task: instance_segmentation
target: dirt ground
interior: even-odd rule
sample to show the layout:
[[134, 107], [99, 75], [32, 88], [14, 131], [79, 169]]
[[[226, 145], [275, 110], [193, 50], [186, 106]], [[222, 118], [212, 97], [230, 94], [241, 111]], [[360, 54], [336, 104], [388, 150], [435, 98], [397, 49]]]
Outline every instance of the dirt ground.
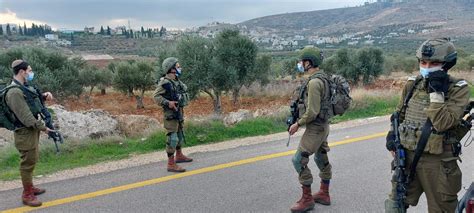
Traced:
[[[79, 98], [70, 98], [63, 103], [67, 110], [74, 111], [80, 111], [94, 109], [102, 109], [114, 115], [125, 114], [145, 115], [157, 118], [158, 120], [162, 121], [162, 108], [154, 103], [151, 93], [146, 94], [144, 100], [145, 109], [136, 109], [136, 98], [130, 98], [123, 94], [116, 92], [109, 92], [105, 95], [101, 95], [98, 91], [92, 94], [89, 104], [86, 100], [84, 95]], [[225, 96], [222, 99], [222, 109], [224, 113], [227, 113], [244, 109], [255, 111], [258, 109], [265, 109], [288, 105], [290, 102], [292, 91], [288, 91], [301, 83], [298, 81], [284, 82], [276, 81], [264, 88], [250, 88], [246, 93], [256, 97], [241, 97], [239, 106], [233, 106], [229, 97]], [[368, 91], [373, 90], [397, 90], [402, 88], [406, 81], [409, 74], [403, 73], [395, 73], [390, 76], [383, 76], [373, 83], [369, 85], [359, 87]], [[196, 116], [208, 116], [213, 114], [213, 107], [211, 98], [206, 95], [202, 95], [194, 100], [185, 108], [185, 116], [188, 118]], [[257, 94], [258, 91], [264, 94]], [[272, 95], [264, 95], [268, 93]]]
[[[95, 93], [92, 95], [90, 103], [86, 102], [85, 96], [81, 96], [81, 99], [73, 98], [69, 99], [64, 102], [64, 105], [67, 110], [74, 111], [80, 111], [92, 109], [102, 109], [114, 115], [125, 114], [145, 115], [154, 117], [161, 121], [162, 119], [162, 108], [153, 102], [151, 95], [145, 96], [144, 101], [145, 109], [136, 109], [136, 98], [130, 98], [123, 94], [112, 92], [105, 95], [100, 95], [100, 93]], [[224, 113], [232, 112], [241, 109], [245, 109], [253, 111], [266, 108], [285, 105], [289, 104], [290, 98], [285, 96], [283, 97], [242, 97], [238, 106], [234, 107], [230, 99], [227, 97], [222, 97], [222, 108]], [[211, 115], [213, 112], [213, 107], [211, 97], [203, 96], [192, 100], [188, 106], [184, 108], [186, 117]]]

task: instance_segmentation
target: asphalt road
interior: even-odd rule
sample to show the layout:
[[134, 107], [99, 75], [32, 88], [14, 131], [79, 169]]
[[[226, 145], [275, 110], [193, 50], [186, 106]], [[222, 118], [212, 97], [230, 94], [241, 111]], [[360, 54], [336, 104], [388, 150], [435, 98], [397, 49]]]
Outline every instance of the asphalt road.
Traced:
[[[289, 208], [302, 195], [296, 174], [291, 163], [291, 155], [288, 151], [295, 149], [299, 138], [292, 138], [291, 147], [285, 147], [286, 140], [278, 140], [262, 144], [240, 147], [216, 152], [198, 153], [191, 156], [196, 161], [181, 165], [191, 172], [177, 176], [166, 171], [166, 162], [152, 164], [41, 185], [49, 191], [39, 198], [52, 206], [35, 210], [39, 212], [289, 212]], [[316, 205], [314, 212], [383, 212], [383, 203], [390, 189], [390, 166], [391, 156], [385, 149], [385, 138], [380, 136], [367, 139], [359, 139], [363, 136], [372, 136], [376, 133], [387, 132], [389, 123], [384, 122], [337, 130], [330, 133], [329, 142], [334, 145], [328, 155], [333, 166], [333, 177], [330, 190], [332, 201], [332, 206]], [[474, 178], [474, 145], [464, 149], [460, 166], [463, 172], [463, 184], [467, 186]], [[0, 192], [0, 210], [14, 209], [22, 206], [20, 198], [21, 188], [8, 191]], [[409, 212], [427, 212], [426, 200], [423, 195], [418, 206], [409, 208]], [[312, 160], [309, 165], [317, 181], [318, 168]], [[317, 190], [319, 183], [313, 184], [313, 191]], [[360, 141], [352, 142], [347, 140], [358, 138]], [[283, 153], [277, 158], [274, 153]], [[336, 143], [342, 141], [348, 142], [346, 144]], [[116, 188], [125, 184], [125, 188]], [[82, 198], [75, 196], [85, 194]], [[249, 158], [254, 160], [241, 161]], [[138, 185], [126, 185], [136, 183]]]

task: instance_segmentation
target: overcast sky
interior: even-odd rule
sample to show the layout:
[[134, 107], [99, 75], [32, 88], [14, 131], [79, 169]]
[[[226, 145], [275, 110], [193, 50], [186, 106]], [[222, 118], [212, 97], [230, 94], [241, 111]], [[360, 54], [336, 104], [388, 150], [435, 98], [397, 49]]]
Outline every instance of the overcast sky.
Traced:
[[308, 11], [361, 5], [365, 0], [265, 0], [99, 0], [0, 0], [0, 24], [9, 23], [18, 23], [22, 25], [24, 21], [29, 27], [31, 22], [47, 24], [56, 29], [82, 29], [86, 26], [100, 27], [101, 25], [114, 27], [121, 25], [128, 25], [128, 19], [132, 28], [136, 29], [141, 26], [153, 28], [163, 26], [170, 28], [185, 28], [202, 26], [214, 21], [224, 22], [233, 24], [259, 17], [290, 12]]

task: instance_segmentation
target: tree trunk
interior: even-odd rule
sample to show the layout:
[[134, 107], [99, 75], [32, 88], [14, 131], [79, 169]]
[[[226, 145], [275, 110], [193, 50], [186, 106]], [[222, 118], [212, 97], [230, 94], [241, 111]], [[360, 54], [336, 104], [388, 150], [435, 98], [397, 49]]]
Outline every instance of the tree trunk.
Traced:
[[128, 94], [127, 94], [129, 98], [133, 97], [134, 96], [133, 92], [133, 88], [128, 88]]
[[241, 87], [237, 88], [232, 89], [232, 102], [234, 107], [237, 108], [239, 104], [240, 89]]
[[101, 88], [101, 95], [106, 95], [106, 91], [105, 87], [103, 88]]
[[91, 88], [89, 92], [89, 96], [92, 96], [92, 91], [93, 93], [94, 86], [91, 86]]
[[142, 90], [141, 95], [142, 96], [135, 96], [136, 98], [137, 105], [137, 109], [142, 109], [146, 108], [144, 106], [143, 99], [145, 90]]
[[215, 92], [214, 97], [215, 95], [215, 99], [213, 101], [214, 108], [214, 112], [215, 114], [220, 116], [222, 113], [221, 95], [221, 93], [219, 92]]
[[219, 116], [220, 116], [222, 112], [221, 105], [221, 92], [212, 91], [204, 90], [204, 92], [210, 96], [213, 101], [214, 113], [215, 114]]

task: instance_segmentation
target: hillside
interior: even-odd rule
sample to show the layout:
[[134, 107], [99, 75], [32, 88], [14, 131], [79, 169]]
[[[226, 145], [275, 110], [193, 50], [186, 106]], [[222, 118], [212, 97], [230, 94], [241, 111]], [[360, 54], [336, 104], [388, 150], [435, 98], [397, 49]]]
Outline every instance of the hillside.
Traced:
[[238, 25], [252, 31], [268, 31], [280, 36], [288, 35], [298, 33], [305, 36], [317, 35], [320, 36], [330, 36], [335, 34], [354, 33], [381, 33], [381, 31], [400, 32], [408, 33], [409, 29], [411, 34], [421, 33], [426, 34], [436, 34], [444, 36], [450, 36], [469, 37], [473, 35], [474, 31], [474, 0], [449, 0], [445, 1], [433, 0], [408, 0], [407, 2], [397, 3], [374, 3], [363, 6], [306, 12], [289, 13], [269, 16], [254, 19], [243, 22]]

